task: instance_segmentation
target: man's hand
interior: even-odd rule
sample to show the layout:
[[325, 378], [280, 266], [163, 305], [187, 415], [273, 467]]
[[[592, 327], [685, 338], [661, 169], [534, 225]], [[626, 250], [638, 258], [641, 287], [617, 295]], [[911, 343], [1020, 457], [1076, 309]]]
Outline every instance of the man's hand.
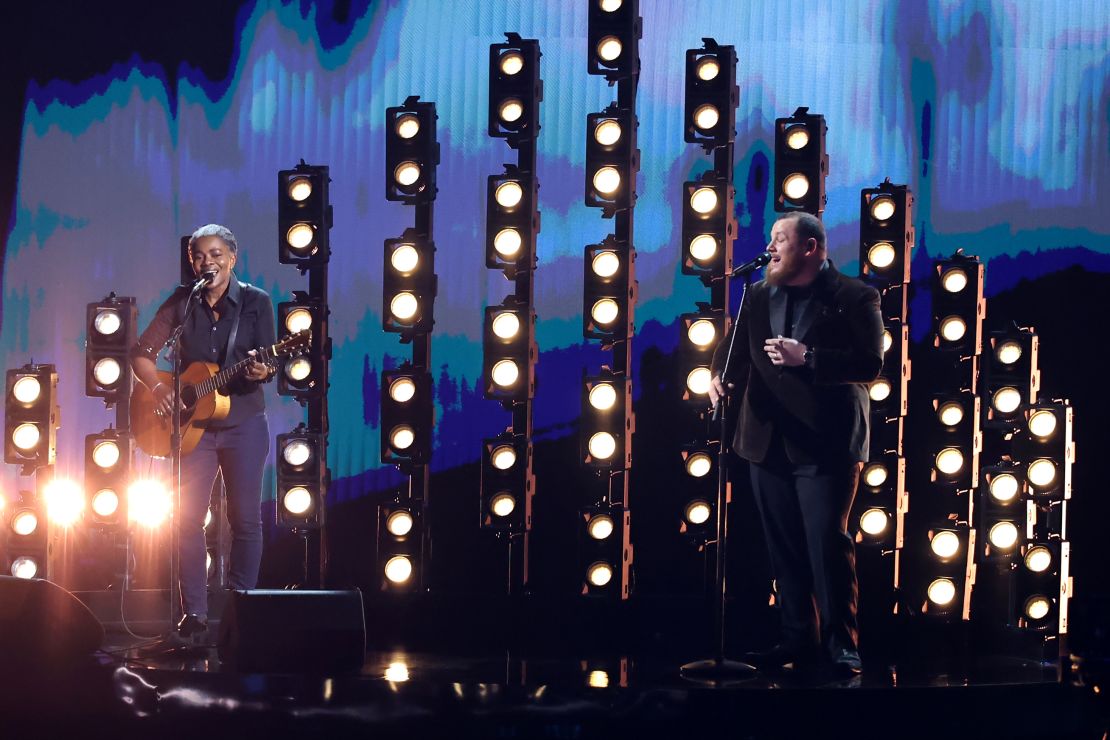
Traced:
[[255, 350], [250, 350], [248, 353], [250, 360], [246, 370], [245, 377], [250, 380], [257, 382], [265, 381], [270, 376], [270, 368], [264, 363], [258, 361], [254, 358], [257, 353]]
[[[172, 388], [165, 383], [159, 382], [154, 387], [151, 392], [155, 402], [155, 414], [160, 418], [165, 419], [169, 419], [173, 410], [173, 397]], [[181, 409], [185, 410], [184, 404], [181, 404]]]
[[804, 365], [805, 359], [806, 345], [793, 338], [785, 338], [780, 336], [766, 340], [764, 350], [774, 366], [796, 367]]
[[[713, 376], [708, 393], [712, 408], [716, 408], [719, 399], [726, 395], [726, 389], [719, 376]], [[736, 386], [730, 382], [727, 389], [732, 389]]]

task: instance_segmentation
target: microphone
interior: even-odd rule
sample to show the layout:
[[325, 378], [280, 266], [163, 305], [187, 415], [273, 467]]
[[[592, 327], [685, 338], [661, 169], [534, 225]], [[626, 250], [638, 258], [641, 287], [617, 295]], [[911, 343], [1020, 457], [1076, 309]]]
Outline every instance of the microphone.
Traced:
[[766, 265], [770, 262], [772, 257], [769, 252], [764, 251], [751, 260], [733, 269], [730, 274], [730, 278], [742, 275], [746, 275]]
[[201, 274], [196, 280], [192, 286], [192, 291], [195, 292], [208, 285], [217, 275], [217, 271], [213, 270], [209, 270]]

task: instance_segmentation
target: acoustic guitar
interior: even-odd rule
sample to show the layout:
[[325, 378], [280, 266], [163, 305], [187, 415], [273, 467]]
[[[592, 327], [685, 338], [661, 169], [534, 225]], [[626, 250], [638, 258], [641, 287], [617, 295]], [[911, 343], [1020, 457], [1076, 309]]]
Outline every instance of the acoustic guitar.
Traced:
[[[210, 422], [226, 418], [230, 410], [231, 400], [224, 390], [229, 383], [243, 376], [252, 360], [273, 366], [278, 358], [302, 354], [307, 351], [311, 332], [306, 329], [286, 337], [274, 345], [258, 349], [255, 355], [221, 370], [217, 364], [200, 361], [191, 363], [183, 370], [181, 378], [181, 397], [184, 408], [181, 412], [182, 454], [191, 452], [196, 446]], [[157, 403], [150, 389], [137, 382], [132, 392], [130, 407], [130, 422], [133, 435], [140, 449], [154, 457], [168, 457], [171, 453], [172, 419], [156, 415]], [[159, 382], [172, 387], [172, 372], [158, 371]]]

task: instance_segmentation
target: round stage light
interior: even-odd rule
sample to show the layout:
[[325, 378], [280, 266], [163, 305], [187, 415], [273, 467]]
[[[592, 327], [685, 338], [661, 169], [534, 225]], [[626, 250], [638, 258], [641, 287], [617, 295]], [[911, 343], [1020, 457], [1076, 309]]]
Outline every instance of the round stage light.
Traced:
[[609, 685], [609, 676], [607, 672], [603, 670], [594, 670], [589, 672], [587, 679], [588, 686], [592, 688], [607, 688]]
[[955, 532], [948, 530], [942, 530], [935, 533], [930, 542], [931, 549], [936, 556], [942, 559], [948, 559], [953, 557], [959, 552], [960, 546], [960, 540], [958, 536]]
[[395, 121], [395, 130], [398, 137], [408, 140], [413, 138], [419, 133], [421, 126], [419, 117], [411, 113], [402, 113]]
[[709, 520], [711, 513], [711, 508], [708, 502], [704, 500], [698, 499], [688, 504], [685, 510], [685, 517], [688, 522], [693, 525], [701, 525], [705, 523]]
[[705, 452], [695, 452], [686, 458], [685, 467], [687, 473], [693, 477], [700, 478], [705, 476], [712, 470], [712, 458]]
[[968, 276], [963, 270], [956, 268], [950, 268], [942, 273], [941, 279], [941, 283], [944, 290], [950, 293], [959, 293], [967, 287], [968, 283]]
[[608, 460], [613, 456], [616, 450], [616, 441], [612, 434], [605, 432], [599, 432], [592, 435], [589, 440], [588, 445], [589, 452], [592, 457], [599, 460]]
[[621, 182], [621, 176], [619, 171], [614, 167], [606, 166], [598, 169], [595, 173], [592, 181], [595, 189], [604, 196], [611, 197], [620, 188]]
[[55, 524], [62, 527], [69, 527], [77, 523], [84, 508], [84, 492], [74, 481], [61, 478], [55, 478], [42, 488], [42, 496], [47, 505], [47, 517]]
[[950, 342], [955, 342], [961, 340], [965, 335], [967, 331], [967, 325], [963, 318], [959, 316], [952, 315], [944, 318], [941, 322], [940, 327], [940, 334], [943, 339]]
[[499, 67], [502, 73], [508, 76], [513, 76], [519, 73], [523, 69], [524, 63], [523, 55], [518, 51], [507, 51], [500, 56], [499, 61]]
[[598, 277], [605, 278], [610, 278], [614, 276], [620, 268], [620, 259], [615, 251], [608, 250], [604, 250], [596, 253], [591, 262], [591, 268]]
[[117, 492], [111, 489], [100, 489], [93, 497], [91, 503], [91, 507], [94, 513], [98, 516], [104, 518], [110, 517], [114, 515], [118, 509], [119, 503], [119, 498]]
[[34, 533], [38, 527], [39, 522], [37, 514], [33, 511], [28, 509], [24, 509], [15, 513], [12, 518], [10, 525], [14, 533], [19, 536], [28, 536]]
[[13, 384], [12, 393], [15, 399], [22, 404], [27, 405], [33, 404], [40, 398], [41, 392], [41, 385], [38, 379], [32, 376], [23, 376]]
[[613, 570], [609, 564], [604, 562], [596, 562], [588, 567], [587, 577], [590, 584], [598, 588], [606, 586], [612, 580]]
[[507, 388], [516, 384], [520, 376], [520, 371], [516, 361], [509, 359], [505, 359], [499, 361], [494, 364], [491, 370], [491, 380], [498, 386], [502, 388]]
[[707, 234], [701, 234], [696, 236], [691, 240], [689, 248], [690, 254], [693, 259], [700, 262], [706, 262], [714, 258], [717, 253], [717, 241], [714, 236]]
[[692, 322], [688, 328], [688, 337], [691, 343], [698, 347], [704, 348], [709, 346], [716, 340], [716, 328], [712, 321], [704, 319], [699, 319]]
[[697, 187], [691, 195], [689, 200], [690, 206], [696, 213], [704, 215], [712, 212], [718, 208], [718, 196], [714, 188], [710, 187]]
[[1042, 439], [1046, 439], [1052, 435], [1055, 431], [1057, 426], [1056, 414], [1049, 410], [1037, 410], [1029, 417], [1028, 424], [1029, 431], [1035, 436]]
[[295, 383], [299, 383], [305, 380], [311, 375], [312, 367], [311, 361], [304, 357], [297, 357], [286, 363], [285, 368], [285, 373], [288, 379]]
[[517, 335], [520, 329], [520, 320], [516, 313], [511, 311], [506, 311], [496, 315], [491, 322], [491, 327], [494, 334], [498, 337], [505, 340], [511, 339]]
[[956, 426], [964, 419], [964, 410], [960, 403], [953, 401], [942, 403], [938, 410], [938, 416], [941, 424], [951, 427]]
[[591, 310], [591, 315], [595, 322], [604, 326], [611, 324], [615, 321], [619, 313], [619, 308], [617, 302], [611, 298], [603, 298], [595, 302]]
[[99, 386], [107, 388], [115, 385], [119, 380], [122, 374], [122, 367], [117, 359], [109, 357], [105, 357], [96, 362], [93, 369], [93, 376]]
[[1046, 458], [1042, 458], [1036, 460], [1029, 465], [1027, 472], [1028, 480], [1036, 486], [1040, 488], [1048, 487], [1053, 484], [1056, 478], [1056, 465], [1053, 460]]
[[995, 351], [995, 355], [999, 362], [1005, 365], [1013, 365], [1021, 358], [1023, 351], [1020, 343], [1012, 340], [1008, 340], [998, 345]]
[[860, 518], [860, 529], [865, 533], [873, 537], [881, 535], [886, 529], [888, 525], [888, 517], [885, 511], [875, 508], [864, 511]]
[[288, 181], [287, 188], [288, 197], [295, 202], [304, 202], [312, 195], [313, 189], [313, 185], [310, 178], [303, 176], [295, 176]]
[[120, 329], [122, 322], [119, 312], [114, 309], [102, 308], [97, 310], [93, 324], [96, 331], [103, 336], [109, 336], [114, 334]]
[[206, 530], [208, 529], [212, 521], [212, 510], [210, 506], [206, 511], [205, 516], [204, 522], [202, 528]]
[[416, 386], [414, 380], [409, 377], [401, 377], [392, 381], [389, 388], [390, 398], [397, 403], [406, 403], [414, 397], [416, 392]]
[[893, 340], [892, 333], [885, 328], [883, 332], [882, 345], [884, 355], [889, 351], [892, 346]]
[[121, 454], [120, 449], [116, 441], [112, 440], [103, 440], [95, 443], [92, 452], [92, 458], [95, 465], [102, 469], [106, 470], [112, 468], [119, 462]]
[[289, 248], [294, 252], [302, 254], [306, 253], [313, 245], [315, 237], [315, 231], [311, 224], [305, 223], [298, 223], [293, 225], [287, 230], [286, 241]]
[[600, 59], [605, 62], [612, 62], [617, 59], [621, 55], [623, 48], [621, 41], [615, 36], [610, 36], [602, 37], [597, 46], [597, 53]]
[[399, 186], [407, 188], [418, 182], [421, 176], [421, 168], [419, 164], [410, 160], [401, 163], [395, 168], [394, 173], [395, 181]]
[[490, 507], [493, 514], [499, 517], [505, 517], [510, 515], [515, 509], [515, 500], [513, 496], [507, 493], [499, 493], [491, 501]]
[[406, 450], [411, 447], [415, 440], [415, 432], [411, 426], [402, 424], [395, 427], [391, 430], [389, 437], [391, 446], [396, 450], [401, 451]]
[[964, 457], [962, 451], [957, 448], [950, 447], [942, 450], [937, 454], [935, 463], [937, 470], [947, 475], [955, 475], [962, 469], [964, 462]]
[[407, 291], [403, 291], [396, 294], [392, 299], [390, 305], [391, 312], [398, 321], [408, 322], [416, 316], [418, 309], [418, 301], [413, 293]]
[[1009, 521], [1000, 521], [993, 525], [989, 531], [988, 538], [991, 544], [995, 547], [1002, 550], [1008, 550], [1013, 548], [1017, 542], [1019, 537], [1019, 533], [1018, 529], [1014, 523]]
[[599, 6], [602, 11], [607, 12], [614, 12], [620, 8], [622, 4], [622, 0], [599, 0]]
[[803, 173], [792, 173], [783, 180], [782, 188], [785, 197], [793, 201], [799, 201], [806, 196], [810, 188], [809, 180]]
[[395, 661], [389, 663], [383, 675], [384, 679], [393, 683], [399, 683], [408, 681], [410, 677], [407, 665], [403, 662], [399, 661]]
[[603, 147], [610, 147], [616, 144], [620, 139], [622, 135], [622, 128], [619, 122], [613, 119], [601, 119], [594, 128], [594, 137], [596, 142]]
[[499, 115], [502, 121], [508, 123], [514, 123], [520, 120], [523, 114], [524, 108], [522, 102], [516, 98], [508, 98], [501, 103], [499, 107]]
[[799, 150], [804, 148], [808, 145], [810, 138], [808, 129], [805, 125], [799, 124], [795, 124], [786, 127], [785, 132], [785, 140], [787, 147], [793, 150]]
[[1048, 597], [1039, 594], [1029, 597], [1026, 601], [1024, 607], [1024, 613], [1027, 618], [1033, 621], [1038, 621], [1043, 619], [1051, 612], [1051, 603]]
[[1019, 487], [1018, 481], [1014, 475], [1009, 473], [1001, 473], [990, 477], [989, 490], [992, 498], [1001, 503], [1008, 503], [1014, 500], [1018, 493]]
[[515, 465], [517, 458], [515, 448], [511, 445], [497, 445], [491, 452], [490, 457], [492, 466], [499, 470], [507, 470]]
[[32, 423], [21, 423], [12, 431], [12, 443], [18, 449], [24, 452], [31, 452], [39, 443], [41, 435], [38, 426]]
[[890, 267], [894, 262], [896, 257], [896, 253], [892, 244], [888, 242], [879, 242], [874, 244], [868, 249], [867, 258], [870, 265], [876, 269], [883, 270]]
[[301, 307], [295, 307], [285, 317], [284, 321], [286, 330], [292, 334], [311, 329], [313, 322], [311, 311], [309, 309]]
[[404, 275], [411, 274], [417, 267], [420, 260], [419, 253], [413, 244], [400, 244], [395, 248], [390, 257], [392, 267], [398, 272]]
[[870, 204], [870, 213], [872, 218], [880, 222], [889, 220], [894, 214], [896, 209], [894, 201], [890, 196], [883, 195], [873, 199]]
[[617, 400], [617, 394], [613, 384], [605, 382], [594, 384], [590, 389], [588, 395], [589, 402], [592, 407], [600, 411], [606, 411], [612, 409]]
[[720, 71], [720, 64], [717, 57], [713, 56], [704, 56], [699, 59], [695, 67], [695, 73], [699, 80], [704, 81], [710, 81], [716, 78]]
[[295, 516], [304, 516], [312, 507], [312, 497], [310, 491], [306, 488], [302, 486], [296, 486], [289, 489], [284, 495], [282, 500], [283, 506], [287, 512]]
[[25, 579], [32, 579], [36, 577], [38, 573], [38, 564], [34, 559], [28, 556], [21, 556], [14, 560], [11, 567], [11, 575], [18, 578]]
[[590, 537], [596, 540], [603, 540], [608, 538], [614, 531], [614, 523], [611, 517], [605, 514], [597, 514], [590, 517], [587, 523], [587, 531]]
[[523, 197], [523, 190], [519, 182], [512, 180], [503, 182], [496, 187], [494, 194], [495, 201], [504, 209], [511, 209], [516, 207], [521, 201]]
[[294, 438], [287, 441], [282, 451], [283, 458], [288, 465], [299, 468], [307, 464], [313, 458], [313, 448], [306, 440]]
[[955, 585], [951, 579], [941, 578], [931, 582], [927, 590], [928, 598], [934, 604], [941, 607], [948, 606], [955, 599], [956, 593], [956, 589]]
[[414, 519], [411, 512], [402, 509], [391, 512], [388, 516], [386, 522], [387, 531], [392, 535], [396, 537], [402, 537], [408, 534], [412, 530], [414, 523]]
[[153, 528], [161, 525], [166, 522], [171, 512], [172, 502], [169, 490], [159, 481], [147, 479], [141, 479], [132, 483], [128, 489], [128, 515], [131, 520], [142, 526]]
[[712, 375], [711, 370], [707, 367], [696, 367], [687, 375], [686, 385], [690, 393], [697, 395], [706, 395], [710, 391]]
[[720, 119], [720, 114], [717, 108], [710, 104], [705, 104], [698, 107], [695, 111], [693, 117], [694, 125], [698, 128], [704, 131], [712, 128], [717, 125]]
[[522, 246], [522, 238], [520, 232], [514, 228], [506, 228], [501, 230], [495, 235], [493, 243], [495, 251], [505, 259], [515, 258]]
[[399, 555], [389, 559], [385, 565], [384, 572], [387, 579], [394, 584], [402, 584], [408, 581], [412, 574], [413, 568], [411, 560], [407, 556]]
[[878, 487], [883, 485], [888, 479], [888, 471], [885, 465], [881, 463], [873, 462], [866, 465], [863, 473], [863, 477], [866, 484], [871, 487]]
[[1052, 564], [1053, 558], [1051, 551], [1046, 547], [1042, 545], [1037, 545], [1030, 548], [1026, 553], [1024, 559], [1024, 563], [1028, 570], [1033, 572], [1040, 573], [1047, 571]]
[[869, 387], [869, 395], [871, 399], [876, 402], [881, 402], [885, 400], [891, 395], [892, 387], [889, 379], [881, 377], [871, 383]]
[[992, 406], [999, 413], [1007, 415], [1014, 413], [1021, 406], [1022, 400], [1022, 396], [1018, 389], [1014, 387], [1007, 386], [1000, 389], [993, 394], [992, 399]]

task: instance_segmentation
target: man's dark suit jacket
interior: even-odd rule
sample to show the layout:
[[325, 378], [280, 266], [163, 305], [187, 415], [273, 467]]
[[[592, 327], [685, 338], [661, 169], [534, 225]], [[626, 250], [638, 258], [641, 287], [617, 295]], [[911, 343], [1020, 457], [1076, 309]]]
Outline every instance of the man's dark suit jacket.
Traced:
[[[775, 435], [780, 433], [788, 460], [795, 465], [867, 461], [868, 452], [869, 383], [878, 376], [883, 361], [882, 338], [883, 328], [878, 291], [860, 281], [840, 274], [829, 262], [816, 278], [812, 297], [796, 324], [795, 337], [813, 351], [810, 363], [800, 367], [775, 367], [763, 349], [766, 339], [785, 334], [786, 291], [761, 280], [751, 286], [733, 330], [737, 334], [727, 379], [744, 393], [733, 445], [738, 455], [752, 462], [764, 462]], [[732, 333], [714, 351], [713, 375], [721, 375]]]

